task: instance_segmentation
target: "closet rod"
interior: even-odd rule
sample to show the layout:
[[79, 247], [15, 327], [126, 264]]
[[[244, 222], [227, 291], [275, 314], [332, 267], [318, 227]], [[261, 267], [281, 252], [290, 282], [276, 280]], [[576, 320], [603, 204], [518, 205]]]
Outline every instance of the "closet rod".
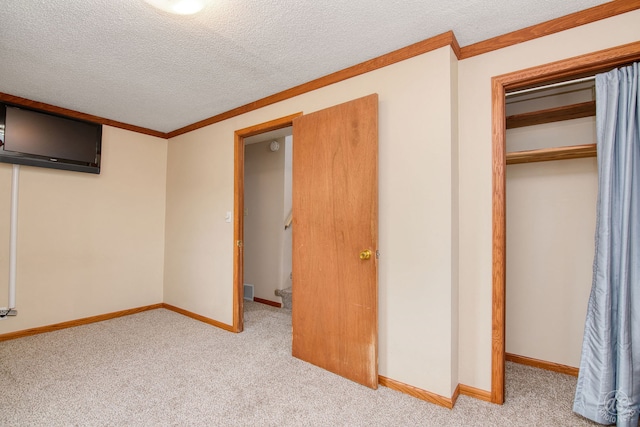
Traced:
[[534, 87], [520, 90], [506, 93], [506, 97], [510, 97], [510, 96], [532, 92], [550, 88], [557, 87], [594, 80], [596, 76], [590, 76], [588, 77], [582, 78], [560, 82], [541, 86]]

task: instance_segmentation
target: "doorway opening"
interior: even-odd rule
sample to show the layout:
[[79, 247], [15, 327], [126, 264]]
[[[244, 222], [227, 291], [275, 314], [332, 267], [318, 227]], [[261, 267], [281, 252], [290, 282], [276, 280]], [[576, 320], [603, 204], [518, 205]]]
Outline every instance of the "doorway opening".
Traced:
[[291, 309], [292, 265], [292, 151], [293, 145], [292, 128], [288, 127], [245, 138], [244, 187], [244, 242], [244, 300], [287, 309]]
[[294, 119], [303, 113], [298, 113], [236, 131], [235, 135], [234, 186], [234, 274], [233, 279], [234, 283], [233, 298], [233, 332], [241, 332], [244, 328], [244, 259], [245, 253], [244, 240], [245, 212], [245, 148], [247, 140], [251, 143], [252, 137], [256, 137], [255, 141], [262, 141], [263, 139], [276, 140], [290, 132]]

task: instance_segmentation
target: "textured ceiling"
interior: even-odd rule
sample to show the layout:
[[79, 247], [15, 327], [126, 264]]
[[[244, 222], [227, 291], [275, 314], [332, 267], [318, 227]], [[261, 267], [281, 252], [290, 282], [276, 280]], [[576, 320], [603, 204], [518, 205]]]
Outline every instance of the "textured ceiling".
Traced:
[[168, 132], [450, 30], [454, 32], [460, 45], [464, 46], [607, 2], [600, 0], [333, 0], [313, 1], [291, 0], [216, 0], [199, 14], [191, 16], [170, 15], [153, 8], [141, 0], [2, 0], [0, 7], [0, 91], [9, 94], [163, 132]]

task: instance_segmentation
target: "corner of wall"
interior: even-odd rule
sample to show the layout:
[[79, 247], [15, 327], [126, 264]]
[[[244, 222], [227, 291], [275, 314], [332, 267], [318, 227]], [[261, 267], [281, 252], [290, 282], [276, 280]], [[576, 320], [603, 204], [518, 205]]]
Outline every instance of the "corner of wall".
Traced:
[[451, 354], [451, 390], [457, 390], [459, 379], [458, 371], [459, 357], [459, 152], [458, 123], [458, 57], [453, 49], [450, 52], [450, 98], [451, 106], [450, 110], [451, 118], [451, 233]]
[[164, 201], [163, 222], [164, 232], [162, 238], [163, 245], [162, 266], [162, 284], [161, 282], [162, 289], [161, 296], [163, 304], [165, 300], [166, 262], [166, 253], [167, 223], [166, 218], [167, 220], [168, 186], [169, 155], [169, 147], [170, 139], [165, 139], [163, 143], [165, 148], [165, 163], [163, 180], [164, 192]]

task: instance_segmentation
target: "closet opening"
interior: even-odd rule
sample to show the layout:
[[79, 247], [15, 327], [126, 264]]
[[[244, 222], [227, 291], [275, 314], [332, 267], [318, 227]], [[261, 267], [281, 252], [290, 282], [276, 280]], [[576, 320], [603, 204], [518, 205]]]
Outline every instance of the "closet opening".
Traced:
[[[495, 77], [492, 78], [492, 234], [492, 312], [491, 401], [501, 405], [505, 399], [506, 315], [506, 277], [507, 272], [506, 257], [507, 236], [506, 211], [507, 141], [506, 135], [507, 129], [506, 93], [592, 76], [640, 59], [640, 41], [629, 44]], [[590, 150], [582, 146], [581, 148], [561, 149], [560, 156], [575, 155], [575, 152]], [[539, 157], [559, 155], [557, 150], [555, 154], [544, 153], [526, 154], [525, 157]], [[533, 119], [525, 116], [524, 120]], [[571, 150], [574, 154], [566, 154]]]
[[508, 367], [506, 380], [511, 389], [517, 389], [520, 385], [517, 379], [544, 375], [559, 393], [570, 396], [574, 385], [572, 379], [534, 370], [523, 365], [577, 376], [581, 353], [584, 324], [591, 287], [598, 178], [596, 153], [595, 82], [592, 77], [538, 88], [506, 94], [506, 283], [505, 360], [517, 363]]

